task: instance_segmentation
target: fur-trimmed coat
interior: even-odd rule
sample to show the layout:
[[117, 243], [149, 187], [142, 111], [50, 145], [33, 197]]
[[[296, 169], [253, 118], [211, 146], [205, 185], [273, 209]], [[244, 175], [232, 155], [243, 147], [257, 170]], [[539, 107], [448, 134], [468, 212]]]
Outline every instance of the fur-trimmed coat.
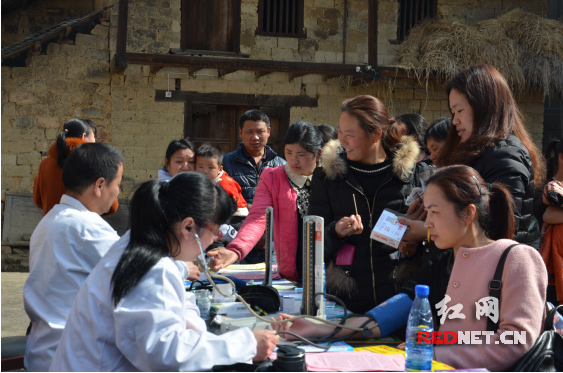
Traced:
[[[340, 297], [351, 310], [358, 313], [364, 313], [395, 294], [395, 289], [391, 275], [398, 262], [398, 251], [392, 247], [370, 239], [370, 233], [385, 207], [404, 214], [407, 209], [405, 202], [413, 187], [420, 186], [420, 173], [429, 167], [425, 164], [417, 162], [420, 149], [416, 141], [409, 137], [403, 137], [402, 143], [388, 154], [391, 158], [391, 172], [386, 172], [383, 180], [372, 201], [368, 201], [361, 185], [350, 171], [345, 153], [337, 140], [329, 141], [323, 149], [321, 158], [323, 167], [316, 170], [313, 175], [309, 214], [323, 217], [325, 226], [325, 262], [329, 268], [327, 272], [327, 290]], [[335, 225], [342, 217], [355, 214], [354, 195], [358, 212], [361, 217], [364, 228], [362, 233], [340, 239], [336, 236]], [[353, 263], [336, 271], [334, 265], [329, 262], [334, 262], [338, 251], [344, 242], [356, 246]]]

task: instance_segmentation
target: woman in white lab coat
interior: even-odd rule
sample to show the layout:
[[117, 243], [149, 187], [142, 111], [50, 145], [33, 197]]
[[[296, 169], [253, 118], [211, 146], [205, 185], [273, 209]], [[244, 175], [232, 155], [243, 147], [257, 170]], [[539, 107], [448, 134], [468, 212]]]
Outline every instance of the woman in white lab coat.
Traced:
[[152, 180], [141, 185], [133, 197], [130, 210], [131, 228], [112, 248], [90, 274], [77, 296], [51, 366], [51, 371], [195, 371], [210, 370], [213, 366], [263, 360], [272, 352], [278, 340], [273, 331], [241, 329], [218, 336], [206, 331], [204, 322], [200, 317], [193, 294], [185, 292], [184, 283], [188, 273], [186, 262], [195, 260], [200, 252], [199, 240], [204, 248], [211, 244], [219, 225], [232, 215], [234, 206], [222, 188], [208, 180], [204, 175], [193, 173], [181, 173], [167, 182]]

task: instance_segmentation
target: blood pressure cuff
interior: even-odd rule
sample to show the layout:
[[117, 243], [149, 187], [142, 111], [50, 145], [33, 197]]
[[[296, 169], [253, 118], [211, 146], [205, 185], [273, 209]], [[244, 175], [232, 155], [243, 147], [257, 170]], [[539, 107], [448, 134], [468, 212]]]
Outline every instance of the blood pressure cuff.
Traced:
[[256, 285], [248, 285], [238, 289], [238, 293], [250, 306], [263, 310], [267, 313], [272, 313], [279, 312], [280, 308], [279, 292], [273, 286]]
[[381, 334], [381, 337], [385, 337], [400, 327], [406, 325], [411, 307], [413, 302], [405, 293], [401, 293], [394, 296], [366, 313], [374, 318], [377, 322], [379, 326]]

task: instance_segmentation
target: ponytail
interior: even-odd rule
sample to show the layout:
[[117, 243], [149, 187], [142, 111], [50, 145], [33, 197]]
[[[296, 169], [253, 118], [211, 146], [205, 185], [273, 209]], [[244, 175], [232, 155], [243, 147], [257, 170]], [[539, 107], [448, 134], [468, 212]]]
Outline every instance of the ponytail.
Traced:
[[59, 133], [56, 140], [57, 154], [57, 165], [62, 169], [64, 168], [64, 164], [66, 160], [66, 135], [64, 130], [63, 132]]
[[407, 128], [405, 124], [394, 119], [389, 120], [389, 126], [387, 131], [382, 137], [382, 142], [384, 149], [389, 150], [395, 148], [401, 141], [402, 137], [407, 134]]
[[166, 195], [168, 188], [168, 182], [164, 181], [151, 180], [142, 184], [135, 193], [131, 201], [130, 214], [130, 241], [119, 261], [113, 274], [111, 282], [113, 286], [112, 297], [115, 305], [138, 284], [141, 279], [161, 258], [170, 255], [168, 237], [175, 237], [172, 233], [166, 215], [160, 204], [166, 202]]
[[67, 156], [66, 151], [66, 138], [81, 138], [83, 134], [89, 135], [93, 130], [94, 123], [91, 127], [85, 120], [75, 118], [66, 122], [63, 127], [63, 131], [58, 135], [56, 140], [57, 154], [57, 165], [62, 169], [66, 160]]
[[504, 185], [497, 183], [492, 183], [489, 191], [488, 217], [489, 216], [486, 232], [488, 232], [487, 236], [491, 239], [496, 240], [504, 238], [511, 240], [514, 234], [515, 227], [513, 199], [510, 192]]
[[193, 172], [176, 174], [169, 182], [165, 181], [150, 180], [142, 184], [135, 193], [131, 201], [130, 214], [130, 240], [121, 257], [113, 273], [111, 282], [113, 286], [112, 297], [115, 306], [138, 284], [145, 275], [161, 258], [169, 256], [177, 256], [181, 250], [178, 239], [173, 231], [173, 226], [187, 217], [191, 217], [199, 227], [213, 223], [222, 224], [230, 218], [236, 209], [236, 204], [218, 184], [212, 182], [204, 175]]

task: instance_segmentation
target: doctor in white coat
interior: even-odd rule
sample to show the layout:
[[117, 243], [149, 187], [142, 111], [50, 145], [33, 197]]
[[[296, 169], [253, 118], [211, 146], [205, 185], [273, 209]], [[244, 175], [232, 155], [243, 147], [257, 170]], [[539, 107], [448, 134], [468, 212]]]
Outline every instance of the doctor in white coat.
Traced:
[[26, 346], [24, 361], [27, 371], [48, 371], [75, 298], [88, 275], [119, 238], [117, 233], [100, 215], [108, 211], [119, 194], [123, 171], [123, 156], [118, 150], [106, 144], [98, 143], [87, 143], [79, 146], [71, 153], [65, 163], [62, 175], [63, 183], [67, 190], [58, 203], [41, 220], [31, 236], [30, 245], [30, 273], [24, 287], [24, 308], [32, 323]]
[[233, 214], [233, 207], [226, 192], [203, 175], [195, 173], [181, 173], [172, 178], [169, 183], [152, 180], [141, 185], [133, 197], [131, 204], [131, 228], [110, 250], [93, 271], [78, 294], [51, 366], [50, 371], [209, 371], [213, 366], [264, 360], [274, 349], [278, 339], [274, 331], [242, 328], [219, 336], [207, 332], [192, 294], [185, 291], [184, 283], [188, 273], [186, 262], [195, 260], [200, 253], [199, 239], [204, 248], [210, 245], [219, 226]]

